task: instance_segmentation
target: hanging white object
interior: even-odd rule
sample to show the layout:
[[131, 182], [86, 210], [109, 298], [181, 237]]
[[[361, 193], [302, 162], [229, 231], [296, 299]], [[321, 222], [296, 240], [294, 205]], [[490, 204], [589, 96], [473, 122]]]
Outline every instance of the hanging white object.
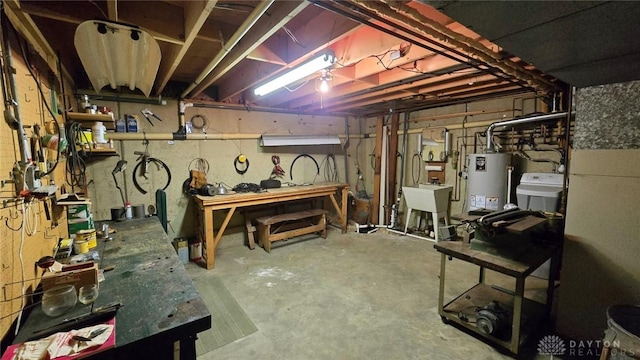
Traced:
[[260, 146], [280, 146], [303, 145], [309, 146], [312, 145], [340, 145], [341, 143], [340, 138], [336, 135], [262, 135], [260, 139]]
[[104, 86], [109, 85], [114, 90], [119, 86], [126, 86], [131, 90], [140, 89], [145, 96], [149, 96], [157, 73], [161, 58], [161, 52], [158, 44], [152, 36], [136, 27], [106, 21], [90, 20], [82, 23], [77, 27], [74, 39], [74, 44], [84, 68], [96, 92], [100, 91]]

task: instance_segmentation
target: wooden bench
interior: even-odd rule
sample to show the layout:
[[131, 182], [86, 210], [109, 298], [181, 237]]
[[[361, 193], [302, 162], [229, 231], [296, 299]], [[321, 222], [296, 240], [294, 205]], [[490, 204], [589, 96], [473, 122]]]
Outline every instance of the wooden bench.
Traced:
[[313, 209], [290, 213], [261, 217], [257, 219], [258, 225], [259, 245], [263, 247], [265, 251], [270, 252], [272, 242], [283, 240], [287, 240], [294, 237], [312, 233], [319, 232], [322, 238], [326, 238], [326, 211], [322, 209]]

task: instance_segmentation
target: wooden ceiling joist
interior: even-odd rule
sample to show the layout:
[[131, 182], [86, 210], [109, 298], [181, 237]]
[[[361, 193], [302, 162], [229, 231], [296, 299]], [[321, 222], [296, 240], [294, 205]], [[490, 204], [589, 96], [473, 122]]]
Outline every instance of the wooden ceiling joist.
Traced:
[[[15, 29], [31, 44], [33, 48], [45, 62], [51, 71], [59, 80], [63, 80], [72, 87], [75, 87], [75, 82], [64, 66], [58, 64], [58, 56], [52, 48], [47, 40], [33, 20], [30, 15], [25, 13], [21, 10], [19, 1], [15, 0], [5, 0], [5, 12], [9, 20]], [[59, 71], [59, 66], [63, 70], [61, 75]]]
[[180, 63], [183, 59], [209, 15], [216, 5], [217, 0], [210, 0], [203, 2], [192, 2], [185, 4], [184, 12], [185, 20], [184, 22], [185, 26], [184, 32], [185, 36], [184, 42], [180, 47], [172, 46], [168, 54], [163, 54], [162, 64], [158, 70], [158, 75], [156, 81], [156, 95], [160, 94]]
[[[288, 22], [310, 4], [305, 1], [288, 1], [277, 3], [277, 7], [271, 12], [269, 17], [261, 19], [254, 26], [251, 32], [247, 33], [242, 39], [242, 43], [230, 50], [228, 56], [216, 66], [216, 68], [192, 91], [192, 95], [196, 96], [215, 81], [219, 79], [226, 74], [235, 66]], [[236, 87], [231, 87], [228, 91], [224, 91], [219, 95], [222, 100], [228, 99], [244, 90]]]

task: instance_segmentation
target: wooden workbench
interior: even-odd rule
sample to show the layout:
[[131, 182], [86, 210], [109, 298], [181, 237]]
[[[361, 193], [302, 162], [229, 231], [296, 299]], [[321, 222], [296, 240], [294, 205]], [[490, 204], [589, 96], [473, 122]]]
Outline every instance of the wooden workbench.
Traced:
[[[311, 185], [293, 186], [274, 189], [269, 189], [265, 192], [257, 193], [240, 193], [212, 196], [204, 196], [198, 195], [193, 198], [197, 206], [196, 215], [197, 236], [203, 244], [203, 256], [207, 270], [215, 267], [215, 250], [221, 239], [228, 224], [236, 209], [258, 205], [271, 204], [305, 199], [320, 198], [329, 198], [340, 219], [341, 230], [345, 234], [347, 230], [347, 193], [350, 185], [343, 183], [319, 183]], [[214, 231], [214, 212], [218, 210], [228, 210], [219, 230]], [[340, 202], [336, 201], [335, 193], [341, 193]]]
[[[195, 341], [198, 333], [211, 328], [211, 316], [157, 218], [152, 217], [110, 223], [111, 227], [117, 229], [117, 233], [112, 234], [113, 240], [108, 242], [98, 240], [98, 249], [100, 253], [100, 269], [113, 265], [115, 269], [104, 274], [105, 280], [100, 283], [99, 295], [93, 306], [97, 308], [117, 301], [123, 305], [118, 311], [116, 317], [116, 347], [90, 357], [100, 359], [174, 359], [174, 354], [179, 351], [180, 359], [196, 359]], [[78, 302], [74, 308], [61, 316], [56, 318], [46, 317], [39, 306], [35, 306], [14, 342], [22, 342], [31, 336], [33, 332], [59, 323], [64, 319], [84, 314], [91, 310], [91, 305], [84, 305]]]

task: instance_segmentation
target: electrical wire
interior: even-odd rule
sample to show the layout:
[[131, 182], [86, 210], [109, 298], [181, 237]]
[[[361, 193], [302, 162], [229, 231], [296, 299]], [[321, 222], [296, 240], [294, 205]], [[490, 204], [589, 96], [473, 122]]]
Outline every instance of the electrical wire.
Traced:
[[77, 149], [76, 144], [82, 143], [83, 138], [88, 144], [88, 138], [85, 136], [79, 123], [72, 122], [70, 123], [66, 134], [69, 145], [69, 156], [66, 163], [66, 168], [67, 172], [65, 177], [66, 183], [73, 188], [77, 187], [84, 188], [86, 181], [86, 164]]
[[209, 164], [207, 160], [203, 158], [196, 158], [192, 159], [188, 166], [188, 169], [190, 172], [192, 164], [195, 162], [195, 169], [202, 172], [206, 174], [208, 174], [209, 168]]
[[286, 86], [283, 87], [290, 92], [294, 92], [298, 90], [304, 86], [309, 83], [310, 79], [309, 77], [308, 77], [305, 82], [304, 82], [298, 86], [292, 89]]
[[336, 182], [338, 181], [338, 174], [336, 165], [335, 154], [329, 154], [320, 162], [320, 167], [323, 168], [323, 172], [325, 181]]
[[[26, 229], [21, 223], [22, 232], [21, 230], [21, 238], [19, 248], [19, 258], [21, 269], [21, 300], [20, 311], [16, 321], [16, 327], [14, 335], [17, 336], [19, 331], [23, 313], [25, 306], [25, 301], [24, 297], [25, 291], [25, 271], [23, 253]], [[26, 210], [24, 201], [21, 205], [23, 216], [22, 222], [25, 223], [25, 217], [24, 215]]]
[[299, 158], [304, 157], [310, 158], [314, 163], [316, 166], [317, 172], [314, 178], [315, 179], [320, 173], [320, 167], [316, 160], [310, 155], [308, 154], [300, 154], [293, 160], [290, 166], [290, 179], [293, 180], [293, 167], [295, 163]]
[[15, 216], [17, 217], [10, 216], [12, 217], [6, 217], [5, 220], [5, 224], [8, 229], [15, 232], [20, 231], [23, 227], [24, 219], [24, 215], [23, 213], [23, 218], [20, 223], [20, 226], [17, 228], [13, 228], [10, 226], [9, 225], [9, 220], [13, 220], [18, 218], [18, 215]]
[[105, 20], [109, 20], [109, 18], [102, 9], [95, 1], [91, 0], [88, 2], [90, 3], [96, 7], [101, 13], [103, 16]]
[[[24, 60], [27, 68], [36, 85], [41, 97], [41, 103], [43, 103], [51, 116], [56, 128], [56, 130], [60, 135], [60, 125], [57, 119], [50, 106], [45, 99], [46, 98], [43, 92], [41, 83], [33, 72], [32, 67], [28, 59], [23, 41], [17, 40]], [[56, 154], [56, 159], [51, 169], [44, 173], [39, 176], [41, 177], [47, 176], [52, 173], [56, 168], [59, 162], [60, 156], [60, 152], [61, 142], [59, 139]]]
[[[196, 129], [206, 132], [209, 123], [208, 119], [205, 115], [199, 114], [195, 114], [197, 115], [192, 116], [190, 120], [191, 123], [193, 128]], [[193, 121], [197, 119], [199, 120], [203, 123], [199, 124], [197, 124]]]
[[[421, 165], [422, 160], [421, 156], [419, 153], [415, 153], [412, 157], [412, 172], [411, 172], [413, 184], [416, 185], [419, 181], [421, 176], [421, 172], [422, 164]], [[418, 160], [418, 166], [415, 166], [415, 161], [416, 157]], [[417, 173], [417, 177], [415, 173], [415, 168], [419, 169], [418, 170]]]
[[285, 32], [291, 39], [294, 43], [306, 49], [306, 46], [301, 43], [300, 42], [290, 30], [284, 26], [281, 27]]
[[23, 229], [26, 233], [26, 235], [31, 236], [35, 235], [37, 233], [39, 222], [39, 216], [38, 212], [33, 209], [34, 202], [30, 202], [25, 204], [24, 205], [23, 220], [24, 224]]

